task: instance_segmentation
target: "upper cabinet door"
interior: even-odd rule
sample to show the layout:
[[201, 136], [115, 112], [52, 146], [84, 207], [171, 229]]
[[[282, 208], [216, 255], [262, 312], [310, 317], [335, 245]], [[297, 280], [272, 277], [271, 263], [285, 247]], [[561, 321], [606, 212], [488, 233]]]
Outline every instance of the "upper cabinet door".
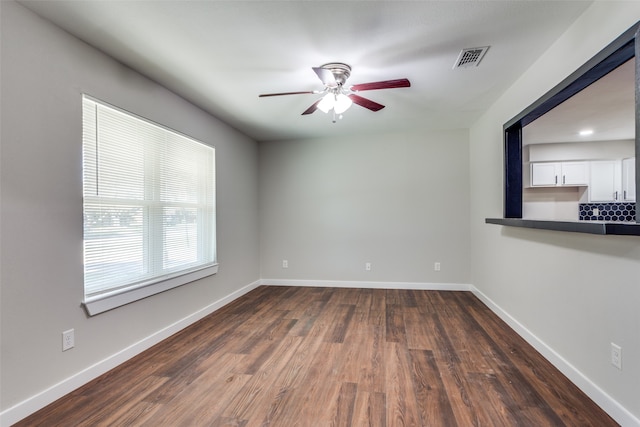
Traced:
[[554, 186], [559, 184], [559, 178], [561, 171], [560, 163], [531, 163], [531, 186]]
[[622, 160], [622, 197], [624, 201], [636, 201], [636, 191], [635, 168], [635, 158], [627, 158]]
[[561, 177], [559, 180], [561, 185], [588, 185], [589, 180], [588, 171], [588, 166], [586, 162], [563, 162], [562, 165]]
[[622, 199], [621, 182], [621, 161], [592, 161], [590, 168], [589, 199], [592, 202], [605, 202], [618, 201]]

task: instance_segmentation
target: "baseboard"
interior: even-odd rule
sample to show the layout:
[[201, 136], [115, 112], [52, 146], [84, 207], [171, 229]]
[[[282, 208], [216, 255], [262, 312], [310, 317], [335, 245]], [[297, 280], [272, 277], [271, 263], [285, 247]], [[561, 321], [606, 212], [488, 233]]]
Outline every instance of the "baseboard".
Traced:
[[640, 427], [640, 420], [601, 389], [567, 361], [489, 298], [472, 285], [466, 284], [400, 282], [327, 281], [317, 280], [261, 279], [240, 289], [130, 346], [18, 404], [0, 413], [0, 427], [8, 427], [128, 360], [140, 353], [261, 285], [282, 286], [332, 287], [351, 288], [398, 289], [467, 291], [471, 291], [490, 309], [504, 321], [610, 415], [617, 422], [623, 426]]
[[260, 279], [260, 285], [279, 286], [321, 287], [352, 288], [389, 289], [429, 290], [467, 291], [471, 290], [471, 285], [467, 284], [439, 283], [403, 282], [389, 282], [347, 281], [315, 280], [279, 279]]
[[236, 299], [256, 288], [261, 284], [259, 280], [228, 295], [164, 328], [128, 347], [81, 371], [53, 386], [13, 406], [0, 413], [0, 427], [7, 427], [21, 420], [67, 394], [105, 373], [179, 331], [221, 308]]
[[617, 422], [623, 426], [636, 427], [640, 427], [640, 420], [594, 383], [544, 342], [540, 339], [483, 293], [473, 286], [469, 289], [491, 310], [504, 321], [534, 348], [539, 352]]

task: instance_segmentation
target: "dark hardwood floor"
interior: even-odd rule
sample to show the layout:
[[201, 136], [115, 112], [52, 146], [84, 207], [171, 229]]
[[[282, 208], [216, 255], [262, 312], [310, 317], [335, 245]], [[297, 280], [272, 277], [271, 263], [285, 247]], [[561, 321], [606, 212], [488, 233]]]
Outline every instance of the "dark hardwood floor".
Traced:
[[567, 379], [469, 292], [279, 287], [260, 287], [15, 425], [24, 426], [352, 426], [608, 426], [617, 424]]

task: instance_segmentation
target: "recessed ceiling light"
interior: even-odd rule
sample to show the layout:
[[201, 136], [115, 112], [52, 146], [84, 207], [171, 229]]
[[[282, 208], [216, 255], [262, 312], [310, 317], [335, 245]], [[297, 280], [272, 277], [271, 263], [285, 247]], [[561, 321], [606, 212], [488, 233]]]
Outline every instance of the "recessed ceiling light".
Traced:
[[588, 136], [593, 134], [595, 132], [591, 129], [584, 129], [586, 130], [581, 130], [579, 133], [580, 136]]

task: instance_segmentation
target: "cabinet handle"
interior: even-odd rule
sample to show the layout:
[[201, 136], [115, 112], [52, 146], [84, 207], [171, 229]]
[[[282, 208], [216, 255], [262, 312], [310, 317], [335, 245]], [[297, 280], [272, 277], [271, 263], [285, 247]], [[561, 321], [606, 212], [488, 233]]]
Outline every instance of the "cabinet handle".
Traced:
[[614, 196], [614, 200], [618, 200], [618, 191], [615, 191]]
[[567, 176], [563, 175], [562, 184], [565, 184], [566, 182], [566, 177]]
[[558, 182], [558, 177], [556, 174], [555, 179], [555, 183], [557, 186]]
[[627, 199], [626, 190], [624, 190], [623, 193], [623, 200], [626, 200]]

